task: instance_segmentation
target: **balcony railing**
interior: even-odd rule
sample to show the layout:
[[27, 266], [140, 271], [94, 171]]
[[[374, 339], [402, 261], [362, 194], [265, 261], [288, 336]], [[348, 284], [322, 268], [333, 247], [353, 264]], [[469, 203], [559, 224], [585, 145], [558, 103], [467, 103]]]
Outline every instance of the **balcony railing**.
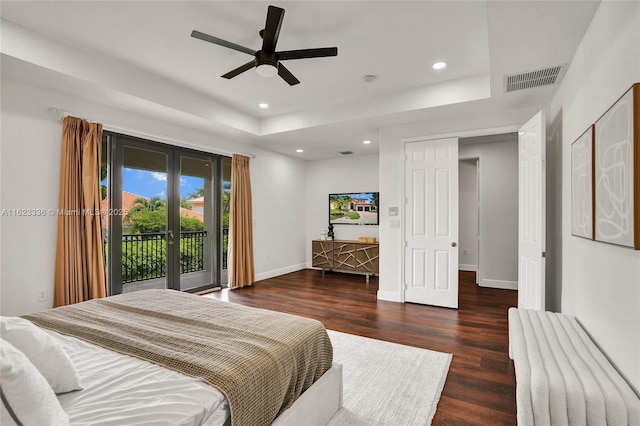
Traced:
[[[122, 284], [165, 277], [167, 248], [166, 233], [160, 231], [159, 233], [127, 234], [122, 235]], [[204, 270], [204, 242], [207, 231], [180, 232], [180, 273], [190, 273]], [[228, 228], [223, 228], [223, 250], [222, 261], [223, 269], [227, 269]]]

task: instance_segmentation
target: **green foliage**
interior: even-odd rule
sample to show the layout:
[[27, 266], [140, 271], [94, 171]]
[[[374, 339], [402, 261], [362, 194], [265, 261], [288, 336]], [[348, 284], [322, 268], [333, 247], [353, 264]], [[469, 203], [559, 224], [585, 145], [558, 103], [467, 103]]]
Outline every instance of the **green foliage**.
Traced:
[[129, 213], [129, 217], [132, 223], [132, 228], [135, 233], [141, 234], [159, 232], [164, 232], [166, 229], [166, 211], [162, 210], [141, 210], [135, 211], [131, 210]]
[[330, 220], [333, 221], [340, 218], [345, 217], [346, 217], [352, 220], [356, 220], [360, 218], [360, 214], [356, 212], [352, 212], [344, 211], [336, 209], [331, 209], [330, 214]]
[[[130, 212], [129, 217], [132, 223], [128, 230], [133, 233], [140, 234], [163, 232], [166, 230], [166, 210], [153, 210], [151, 211], [144, 211]], [[204, 230], [204, 224], [199, 220], [195, 218], [184, 217], [180, 217], [180, 228], [182, 232], [195, 231], [200, 231]]]
[[195, 198], [204, 197], [205, 194], [204, 187], [200, 187], [202, 188], [199, 188], [194, 191], [187, 196], [186, 199], [191, 199]]
[[223, 182], [222, 203], [223, 227], [228, 228], [229, 224], [230, 206], [230, 200], [231, 182]]
[[203, 270], [204, 259], [203, 246], [203, 235], [196, 235], [189, 238], [180, 240], [180, 272], [183, 273]]
[[163, 239], [155, 240], [131, 241], [122, 243], [122, 276], [123, 282], [130, 282], [166, 276], [166, 241]]
[[[163, 237], [155, 236], [149, 236], [151, 238], [132, 241], [122, 241], [122, 277], [124, 283], [162, 277], [166, 276], [166, 264], [167, 242]], [[203, 270], [204, 264], [204, 254], [203, 245], [205, 236], [201, 234], [183, 236], [180, 240], [180, 273], [185, 273]]]
[[342, 195], [344, 196], [335, 196], [331, 198], [331, 208], [334, 209], [346, 211], [349, 210], [350, 205], [352, 200], [350, 196], [346, 196]]
[[204, 231], [204, 225], [201, 221], [196, 218], [180, 217], [180, 226], [181, 232], [198, 231]]

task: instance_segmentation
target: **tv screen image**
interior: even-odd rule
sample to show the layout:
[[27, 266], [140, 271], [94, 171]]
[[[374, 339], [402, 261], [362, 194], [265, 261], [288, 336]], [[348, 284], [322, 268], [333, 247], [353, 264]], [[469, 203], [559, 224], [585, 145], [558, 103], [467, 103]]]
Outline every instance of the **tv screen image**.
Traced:
[[347, 193], [329, 194], [329, 223], [335, 225], [343, 224], [354, 225], [379, 225], [379, 192], [358, 192], [356, 193]]

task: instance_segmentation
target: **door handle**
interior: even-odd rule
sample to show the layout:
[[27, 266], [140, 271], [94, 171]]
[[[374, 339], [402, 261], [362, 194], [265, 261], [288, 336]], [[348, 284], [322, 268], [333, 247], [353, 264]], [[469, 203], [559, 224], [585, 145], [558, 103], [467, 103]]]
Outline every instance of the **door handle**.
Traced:
[[168, 230], [167, 232], [169, 237], [167, 242], [169, 245], [173, 245], [174, 243], [174, 235], [172, 230]]
[[452, 242], [451, 246], [452, 244], [452, 247], [456, 247], [457, 245], [457, 243], [456, 242]]

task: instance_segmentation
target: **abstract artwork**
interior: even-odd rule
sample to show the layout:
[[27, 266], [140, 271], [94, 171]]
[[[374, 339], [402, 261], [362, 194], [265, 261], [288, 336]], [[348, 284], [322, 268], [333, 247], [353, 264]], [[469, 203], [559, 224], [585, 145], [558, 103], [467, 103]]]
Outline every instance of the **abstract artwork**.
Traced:
[[594, 234], [593, 205], [593, 137], [594, 127], [592, 126], [571, 144], [571, 233], [576, 236], [593, 239]]
[[640, 171], [634, 167], [634, 158], [640, 156], [640, 84], [635, 84], [595, 123], [595, 153], [595, 240], [640, 249]]

